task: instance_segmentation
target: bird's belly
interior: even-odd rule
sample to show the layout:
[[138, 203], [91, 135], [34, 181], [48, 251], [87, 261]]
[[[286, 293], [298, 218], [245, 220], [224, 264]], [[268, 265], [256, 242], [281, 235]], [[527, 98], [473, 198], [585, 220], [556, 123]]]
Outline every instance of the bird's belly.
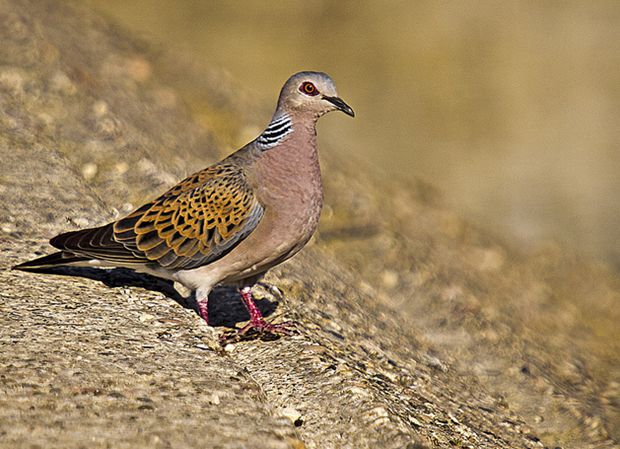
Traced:
[[[322, 204], [322, 199], [319, 195], [314, 198], [310, 197], [291, 199], [297, 204], [290, 203], [276, 211], [266, 210], [263, 218], [257, 227], [235, 250], [223, 258], [222, 261], [230, 256], [240, 259], [237, 270], [228, 274], [222, 283], [232, 282], [248, 278], [265, 272], [272, 267], [283, 262], [294, 255], [305, 246], [315, 232], [318, 225]], [[284, 201], [280, 201], [281, 206]]]
[[247, 245], [248, 256], [247, 261], [253, 262], [232, 277], [238, 279], [248, 278], [257, 273], [262, 273], [274, 266], [283, 262], [294, 255], [305, 246], [316, 230], [318, 223], [321, 209], [320, 205], [313, 205], [313, 207], [296, 214], [280, 214], [276, 216], [267, 215], [255, 231], [242, 245]]

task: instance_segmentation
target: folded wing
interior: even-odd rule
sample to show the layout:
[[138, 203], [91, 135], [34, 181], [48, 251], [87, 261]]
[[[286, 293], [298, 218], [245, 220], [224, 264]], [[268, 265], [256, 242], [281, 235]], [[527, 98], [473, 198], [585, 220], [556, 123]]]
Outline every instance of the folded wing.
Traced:
[[256, 198], [242, 168], [234, 164], [222, 162], [197, 173], [186, 179], [152, 202], [146, 204], [122, 219], [99, 228], [89, 229], [61, 234], [50, 241], [53, 246], [72, 253], [123, 265], [139, 265], [153, 263], [169, 269], [188, 269], [195, 268], [221, 258], [252, 232], [263, 216], [263, 208]]

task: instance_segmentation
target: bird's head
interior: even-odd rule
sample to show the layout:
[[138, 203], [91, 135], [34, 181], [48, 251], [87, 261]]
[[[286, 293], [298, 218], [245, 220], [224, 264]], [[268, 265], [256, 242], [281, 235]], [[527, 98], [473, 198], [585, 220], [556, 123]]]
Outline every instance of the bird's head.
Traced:
[[327, 113], [335, 110], [339, 110], [352, 117], [355, 115], [353, 110], [338, 96], [334, 82], [328, 75], [322, 72], [316, 72], [307, 71], [297, 73], [288, 79], [281, 90], [278, 107], [291, 111], [297, 111], [303, 113], [310, 113], [317, 118]]

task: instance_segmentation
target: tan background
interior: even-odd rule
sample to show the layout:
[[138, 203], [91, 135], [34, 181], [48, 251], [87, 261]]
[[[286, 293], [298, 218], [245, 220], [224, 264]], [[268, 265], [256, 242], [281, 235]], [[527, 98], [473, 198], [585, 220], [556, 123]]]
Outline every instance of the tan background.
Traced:
[[[280, 85], [292, 72], [303, 69], [327, 70], [336, 80], [342, 96], [353, 105], [359, 117], [354, 121], [330, 119], [321, 124], [321, 138], [338, 141], [344, 150], [361, 156], [403, 177], [419, 176], [445, 191], [447, 200], [467, 216], [478, 219], [499, 234], [517, 236], [522, 242], [536, 243], [550, 238], [570, 241], [572, 245], [620, 265], [620, 126], [620, 2], [455, 1], [445, 2], [308, 0], [266, 3], [261, 1], [88, 0], [91, 5], [165, 48], [172, 46], [194, 54], [196, 59], [224, 70], [262, 104], [273, 103]], [[186, 92], [186, 99], [198, 114], [210, 108], [198, 92]], [[231, 149], [252, 137], [254, 127], [226, 142]], [[205, 115], [202, 123], [211, 127], [218, 126]], [[269, 111], [255, 123], [265, 124]]]

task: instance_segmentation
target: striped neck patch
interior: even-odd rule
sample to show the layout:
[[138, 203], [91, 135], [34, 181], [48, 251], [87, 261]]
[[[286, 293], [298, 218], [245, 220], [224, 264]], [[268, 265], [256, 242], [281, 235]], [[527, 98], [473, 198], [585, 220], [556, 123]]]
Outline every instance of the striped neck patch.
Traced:
[[292, 121], [286, 113], [277, 117], [275, 117], [263, 132], [256, 140], [257, 145], [264, 150], [274, 147], [283, 140], [289, 134], [293, 131]]

